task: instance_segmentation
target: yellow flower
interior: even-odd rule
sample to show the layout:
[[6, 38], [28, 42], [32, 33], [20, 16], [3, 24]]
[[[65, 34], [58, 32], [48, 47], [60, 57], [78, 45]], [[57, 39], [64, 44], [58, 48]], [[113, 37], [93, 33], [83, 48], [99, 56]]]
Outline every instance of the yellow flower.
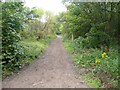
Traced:
[[108, 57], [105, 51], [104, 53], [103, 51], [102, 58], [104, 58]]
[[95, 63], [98, 64], [100, 63], [100, 60], [98, 59], [96, 59]]

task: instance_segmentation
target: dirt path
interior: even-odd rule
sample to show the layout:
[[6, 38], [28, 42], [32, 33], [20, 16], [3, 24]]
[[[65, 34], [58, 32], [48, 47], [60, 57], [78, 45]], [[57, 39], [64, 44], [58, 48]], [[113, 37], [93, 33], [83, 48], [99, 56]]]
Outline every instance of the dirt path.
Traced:
[[84, 84], [84, 82], [78, 78], [77, 74], [74, 72], [72, 63], [71, 62], [67, 53], [65, 52], [62, 41], [60, 38], [58, 38], [54, 40], [48, 48], [45, 53], [42, 57], [35, 61], [27, 67], [21, 71], [17, 75], [10, 77], [9, 78], [4, 80], [2, 84], [3, 84], [3, 88], [88, 88], [88, 86]]

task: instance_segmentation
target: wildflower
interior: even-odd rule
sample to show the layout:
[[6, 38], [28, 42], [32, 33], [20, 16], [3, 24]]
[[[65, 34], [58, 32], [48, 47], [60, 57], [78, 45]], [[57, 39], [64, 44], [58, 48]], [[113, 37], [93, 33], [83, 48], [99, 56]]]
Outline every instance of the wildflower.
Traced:
[[98, 59], [96, 59], [95, 63], [98, 64], [100, 63], [100, 60]]
[[104, 58], [108, 57], [105, 51], [104, 53], [103, 51], [102, 58]]

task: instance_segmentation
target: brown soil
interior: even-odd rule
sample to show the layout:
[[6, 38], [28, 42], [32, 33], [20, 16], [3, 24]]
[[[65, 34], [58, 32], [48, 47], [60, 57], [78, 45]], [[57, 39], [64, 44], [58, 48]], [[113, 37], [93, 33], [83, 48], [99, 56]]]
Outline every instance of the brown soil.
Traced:
[[35, 61], [31, 64], [23, 69], [17, 74], [8, 78], [7, 78], [2, 82], [3, 88], [90, 88], [83, 82], [85, 81], [80, 80], [80, 76], [78, 76], [74, 69], [73, 64], [70, 59], [68, 54], [65, 51], [63, 46], [62, 39], [58, 38], [56, 39], [55, 39], [47, 49], [42, 57]]

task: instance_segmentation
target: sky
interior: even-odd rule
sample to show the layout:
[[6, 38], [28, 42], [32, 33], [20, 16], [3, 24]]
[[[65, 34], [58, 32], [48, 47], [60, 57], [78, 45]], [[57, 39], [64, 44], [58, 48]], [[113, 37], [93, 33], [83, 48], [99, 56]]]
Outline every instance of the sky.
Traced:
[[35, 7], [42, 8], [44, 10], [48, 10], [54, 13], [54, 14], [58, 14], [59, 12], [66, 11], [66, 10], [65, 6], [60, 2], [63, 0], [25, 0], [25, 6], [30, 7], [30, 8]]

